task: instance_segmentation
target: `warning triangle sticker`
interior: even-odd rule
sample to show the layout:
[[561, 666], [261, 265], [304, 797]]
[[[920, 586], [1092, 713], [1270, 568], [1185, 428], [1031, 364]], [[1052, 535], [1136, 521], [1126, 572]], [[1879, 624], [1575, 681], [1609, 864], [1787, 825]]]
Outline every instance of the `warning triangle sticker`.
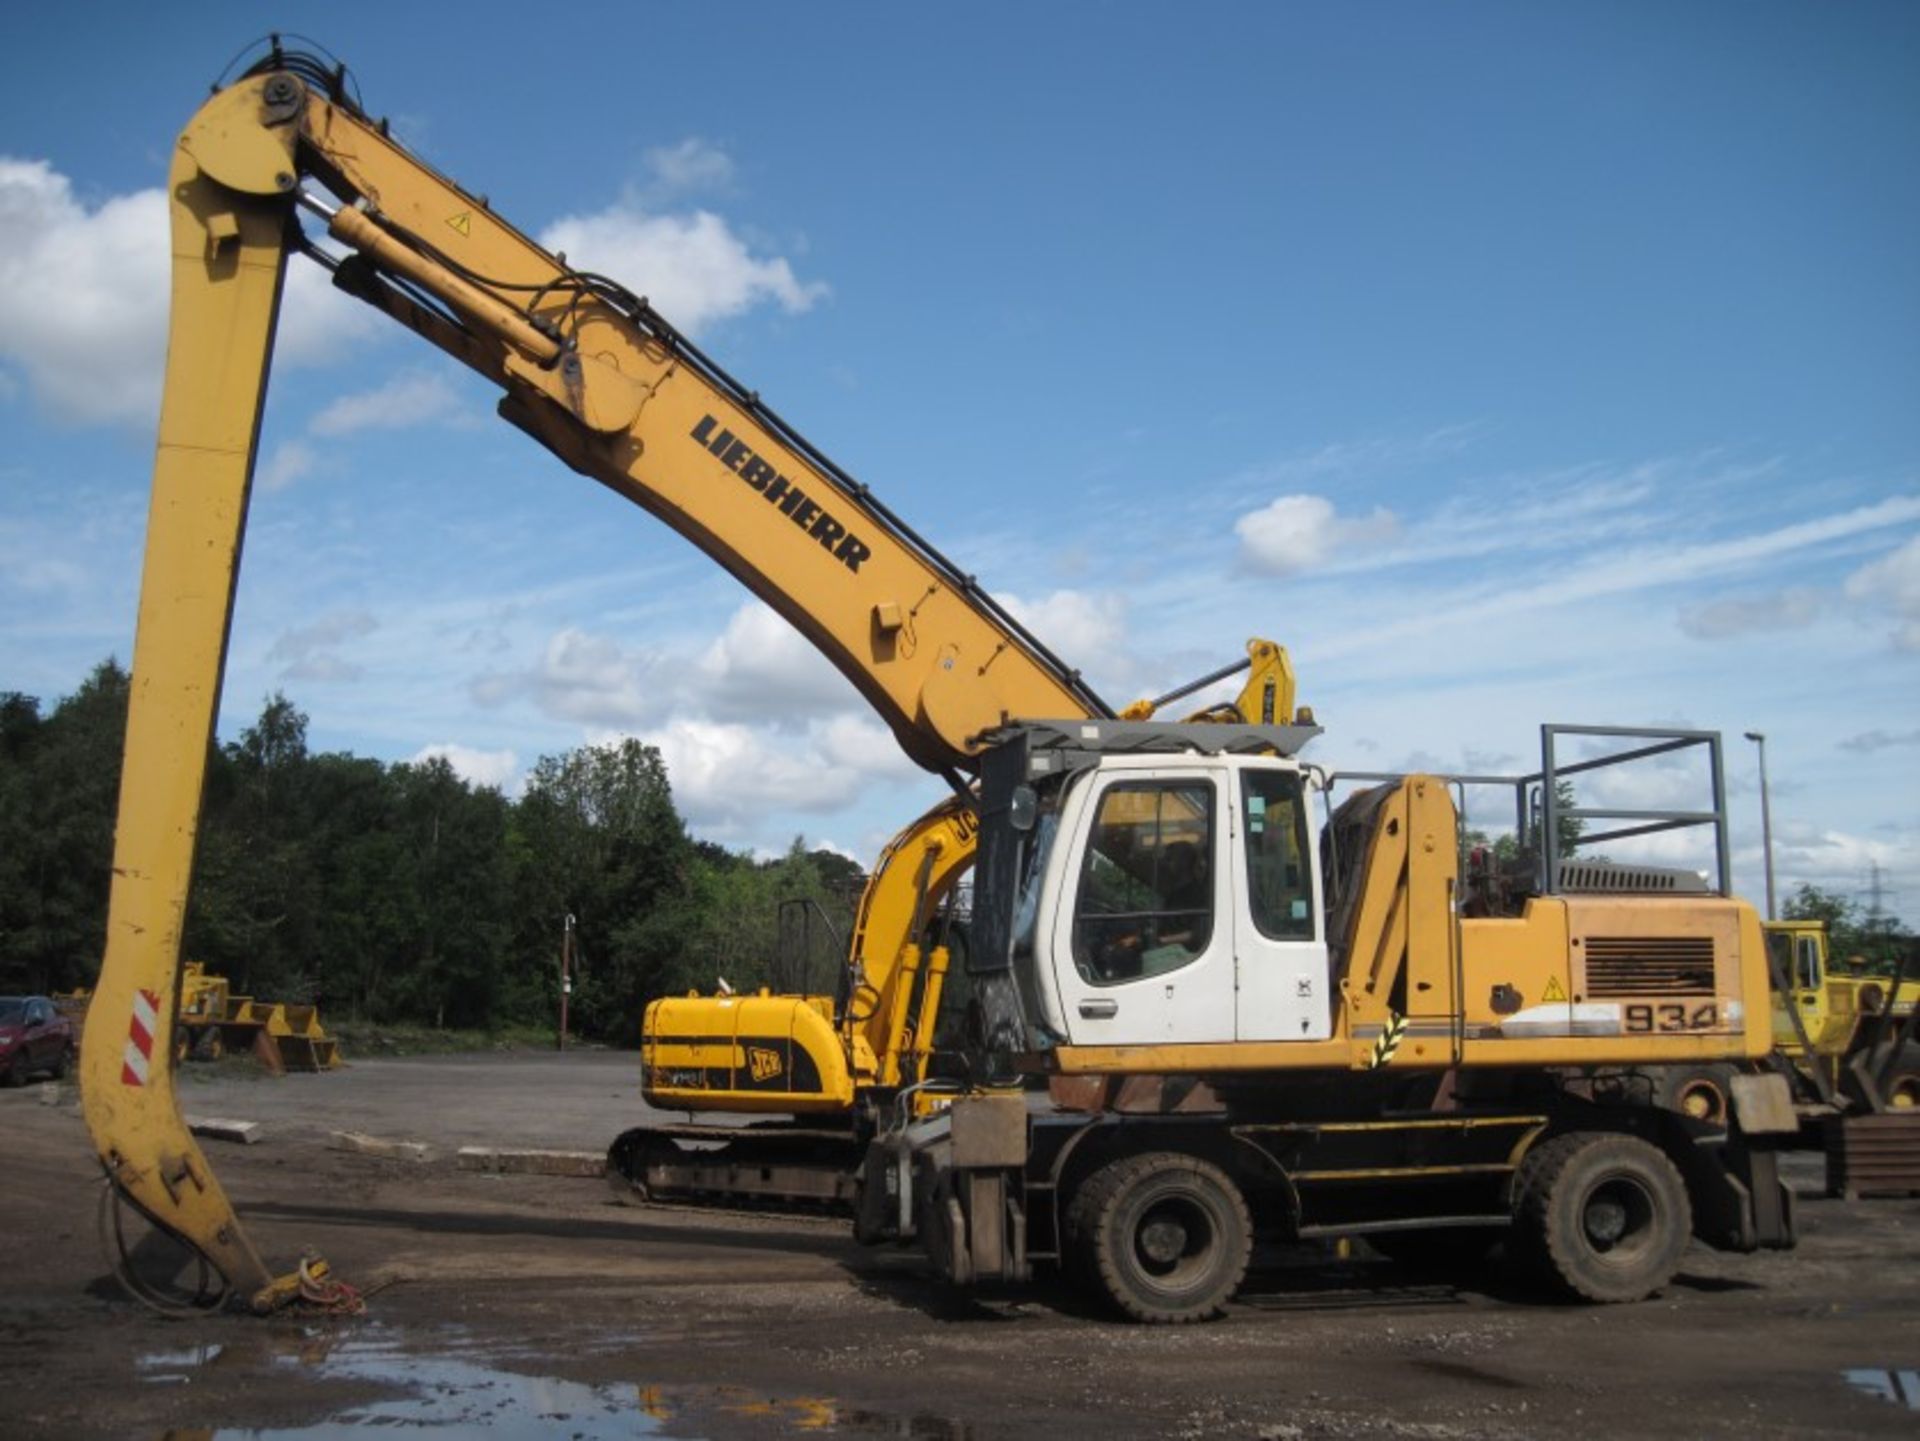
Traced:
[[464, 237], [470, 236], [471, 230], [471, 219], [470, 212], [461, 212], [447, 218], [446, 223], [449, 227]]
[[1549, 977], [1542, 999], [1543, 1003], [1567, 1002], [1567, 995], [1558, 977]]

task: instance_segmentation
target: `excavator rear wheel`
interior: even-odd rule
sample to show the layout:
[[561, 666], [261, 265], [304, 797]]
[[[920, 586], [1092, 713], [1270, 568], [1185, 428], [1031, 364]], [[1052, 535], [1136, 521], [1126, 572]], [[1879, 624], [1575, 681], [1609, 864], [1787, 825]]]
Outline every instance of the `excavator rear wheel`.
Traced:
[[1198, 1157], [1161, 1151], [1117, 1160], [1092, 1175], [1077, 1191], [1065, 1216], [1070, 1264], [1076, 1279], [1098, 1291], [1115, 1309], [1134, 1321], [1168, 1324], [1193, 1322], [1218, 1317], [1243, 1280], [1251, 1255], [1252, 1222], [1243, 1196], [1225, 1172]]
[[1546, 1142], [1529, 1154], [1522, 1166], [1512, 1246], [1523, 1265], [1548, 1286], [1572, 1298], [1598, 1303], [1631, 1302], [1650, 1296], [1672, 1278], [1691, 1236], [1691, 1207], [1682, 1176], [1664, 1153], [1636, 1136], [1606, 1133], [1574, 1133]]

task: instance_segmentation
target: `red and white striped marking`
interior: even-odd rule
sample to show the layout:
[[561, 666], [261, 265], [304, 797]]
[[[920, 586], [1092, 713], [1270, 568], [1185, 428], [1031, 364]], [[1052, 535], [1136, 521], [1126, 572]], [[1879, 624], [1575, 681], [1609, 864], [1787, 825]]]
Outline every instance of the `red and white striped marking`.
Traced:
[[134, 997], [128, 1038], [123, 1057], [122, 1083], [131, 1086], [145, 1086], [148, 1081], [153, 1050], [158, 1028], [158, 995], [153, 991], [137, 990]]

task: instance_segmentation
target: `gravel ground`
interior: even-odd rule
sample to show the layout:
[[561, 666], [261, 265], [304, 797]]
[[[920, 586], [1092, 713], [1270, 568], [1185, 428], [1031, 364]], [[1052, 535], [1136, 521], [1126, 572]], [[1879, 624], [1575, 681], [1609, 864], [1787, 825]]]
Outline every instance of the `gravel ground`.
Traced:
[[[1337, 1263], [1318, 1251], [1269, 1257], [1225, 1322], [1197, 1328], [1138, 1329], [1092, 1315], [1057, 1287], [965, 1298], [930, 1280], [912, 1253], [862, 1250], [839, 1220], [620, 1206], [601, 1182], [460, 1172], [450, 1155], [461, 1144], [598, 1149], [641, 1113], [634, 1056], [593, 1053], [373, 1059], [329, 1075], [270, 1080], [191, 1068], [181, 1089], [188, 1112], [261, 1121], [261, 1145], [207, 1147], [262, 1253], [286, 1263], [311, 1246], [355, 1282], [383, 1286], [360, 1320], [156, 1319], [124, 1300], [104, 1271], [93, 1232], [97, 1175], [70, 1089], [0, 1092], [5, 1164], [0, 1173], [0, 1385], [7, 1435], [63, 1437], [194, 1435], [340, 1436], [381, 1425], [498, 1437], [771, 1436], [800, 1431], [917, 1438], [1256, 1437], [1912, 1436], [1920, 1428], [1919, 1201], [1834, 1202], [1821, 1195], [1817, 1160], [1799, 1166], [1803, 1242], [1797, 1252], [1733, 1258], [1696, 1248], [1665, 1295], [1635, 1306], [1592, 1309], [1539, 1303], [1494, 1263], [1463, 1283], [1435, 1283], [1378, 1260]], [[440, 1155], [423, 1164], [327, 1150], [335, 1128], [432, 1143]]]

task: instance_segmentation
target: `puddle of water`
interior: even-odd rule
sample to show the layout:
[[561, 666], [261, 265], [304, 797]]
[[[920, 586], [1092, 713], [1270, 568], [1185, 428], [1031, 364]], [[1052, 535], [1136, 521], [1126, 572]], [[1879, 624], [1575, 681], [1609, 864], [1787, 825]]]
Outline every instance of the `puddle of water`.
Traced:
[[[363, 1441], [368, 1428], [402, 1428], [453, 1435], [481, 1434], [493, 1441], [601, 1441], [659, 1433], [670, 1421], [698, 1426], [702, 1417], [731, 1418], [766, 1434], [857, 1432], [929, 1441], [968, 1441], [967, 1425], [931, 1415], [889, 1416], [853, 1409], [824, 1397], [782, 1398], [735, 1386], [675, 1387], [580, 1383], [503, 1369], [502, 1362], [537, 1364], [543, 1354], [532, 1348], [491, 1348], [456, 1329], [436, 1337], [431, 1354], [403, 1349], [399, 1337], [375, 1325], [347, 1333], [329, 1329], [151, 1352], [136, 1361], [142, 1379], [154, 1384], [189, 1384], [205, 1369], [267, 1373], [297, 1369], [305, 1379], [357, 1383], [391, 1390], [395, 1395], [338, 1410], [317, 1423], [290, 1427], [224, 1428], [169, 1433], [215, 1441]], [[605, 1344], [592, 1344], [586, 1351], [611, 1355]]]
[[1902, 1369], [1853, 1368], [1843, 1371], [1843, 1378], [1852, 1386], [1880, 1399], [1902, 1405], [1908, 1410], [1920, 1411], [1920, 1370]]
[[636, 1405], [632, 1386], [598, 1386], [501, 1370], [478, 1360], [401, 1354], [380, 1343], [345, 1342], [316, 1365], [320, 1377], [389, 1386], [402, 1394], [348, 1408], [312, 1426], [258, 1429], [221, 1428], [210, 1433], [215, 1441], [338, 1441], [363, 1437], [367, 1427], [441, 1429], [455, 1435], [481, 1431], [494, 1441], [543, 1441], [558, 1436], [577, 1441], [605, 1441], [658, 1431], [663, 1421]]

